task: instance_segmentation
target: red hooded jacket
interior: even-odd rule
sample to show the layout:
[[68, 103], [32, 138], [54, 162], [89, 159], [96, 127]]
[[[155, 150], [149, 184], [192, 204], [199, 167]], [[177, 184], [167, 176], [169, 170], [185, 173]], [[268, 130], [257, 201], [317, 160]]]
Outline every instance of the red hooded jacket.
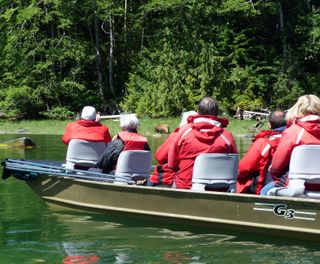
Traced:
[[173, 142], [174, 142], [179, 130], [179, 128], [177, 128], [173, 133], [169, 135], [169, 136], [157, 149], [155, 153], [155, 158], [158, 162], [159, 166], [168, 162], [168, 154], [170, 146]]
[[283, 132], [283, 136], [274, 155], [270, 169], [270, 172], [273, 177], [279, 177], [288, 170], [291, 154], [295, 146], [303, 145], [320, 144], [320, 117], [316, 115], [308, 115], [297, 120], [293, 125], [288, 128]]
[[90, 141], [102, 141], [106, 143], [111, 142], [111, 138], [108, 127], [104, 125], [99, 122], [97, 122], [89, 120], [84, 120], [83, 119], [67, 124], [64, 135], [62, 136], [62, 140], [64, 144], [69, 144], [70, 140], [73, 139], [80, 139]]
[[179, 130], [179, 128], [177, 128], [157, 149], [155, 154], [155, 158], [158, 162], [158, 164], [155, 168], [153, 173], [150, 177], [150, 182], [154, 184], [157, 184], [172, 185], [174, 179], [175, 171], [168, 167], [168, 154], [170, 146], [174, 142]]
[[168, 155], [168, 165], [176, 171], [175, 181], [177, 188], [186, 189], [190, 189], [192, 184], [192, 177], [194, 161], [199, 154], [204, 153], [237, 153], [236, 145], [232, 134], [224, 128], [228, 125], [228, 120], [209, 115], [197, 115], [193, 116], [190, 116], [188, 120], [190, 123], [186, 125], [186, 129], [179, 131], [174, 142], [170, 147]]
[[156, 166], [154, 171], [150, 178], [150, 182], [154, 183], [155, 184], [172, 185], [174, 180], [175, 174], [176, 173], [173, 169], [168, 166], [168, 154], [170, 146], [175, 142], [177, 135], [178, 137], [178, 132], [187, 129], [188, 127], [189, 126], [185, 125], [181, 127], [176, 129], [157, 149], [155, 154], [155, 158], [158, 162], [158, 165]]
[[264, 130], [255, 136], [252, 144], [245, 155], [241, 160], [239, 164], [239, 168], [237, 180], [237, 193], [248, 193], [250, 188], [253, 183], [255, 176], [258, 176], [257, 181], [255, 187], [255, 193], [260, 195], [260, 192], [265, 183], [267, 175], [267, 170], [276, 149], [282, 136], [281, 132], [279, 132], [272, 130]]

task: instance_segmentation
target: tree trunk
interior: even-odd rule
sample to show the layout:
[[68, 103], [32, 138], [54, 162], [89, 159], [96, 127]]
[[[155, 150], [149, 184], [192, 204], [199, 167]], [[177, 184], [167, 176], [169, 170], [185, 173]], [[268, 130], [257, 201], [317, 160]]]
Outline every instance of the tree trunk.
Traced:
[[283, 8], [281, 0], [279, 2], [279, 17], [280, 29], [281, 39], [282, 49], [284, 62], [286, 65], [287, 57], [287, 49], [286, 38], [284, 28], [284, 21]]
[[140, 44], [140, 50], [141, 52], [144, 48], [144, 22], [147, 15], [148, 14], [144, 13], [141, 24], [142, 29], [141, 29]]
[[94, 16], [94, 22], [95, 40], [95, 44], [96, 60], [96, 64], [98, 79], [99, 92], [101, 97], [104, 98], [104, 87], [103, 82], [102, 63], [101, 56], [99, 48], [99, 43], [100, 37], [98, 25], [98, 17], [97, 13], [96, 0], [93, 0]]
[[127, 33], [127, 14], [128, 0], [124, 0], [124, 43], [126, 43]]
[[109, 28], [110, 26], [109, 35], [110, 42], [109, 53], [109, 83], [110, 89], [112, 94], [114, 94], [114, 90], [113, 73], [113, 55], [114, 45], [113, 28], [113, 19], [110, 13], [109, 15]]

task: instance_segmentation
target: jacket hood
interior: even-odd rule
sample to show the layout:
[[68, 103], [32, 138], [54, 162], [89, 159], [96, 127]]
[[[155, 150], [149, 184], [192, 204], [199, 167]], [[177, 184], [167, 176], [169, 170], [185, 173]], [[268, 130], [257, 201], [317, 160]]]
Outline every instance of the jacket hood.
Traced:
[[222, 118], [210, 115], [202, 115], [198, 114], [196, 115], [192, 115], [188, 117], [188, 123], [194, 123], [209, 122], [211, 122], [207, 120], [212, 120], [211, 123], [212, 123], [216, 126], [221, 127], [223, 128], [228, 126], [229, 122], [228, 119], [224, 118]]
[[296, 121], [296, 124], [301, 127], [303, 128], [312, 135], [317, 138], [320, 139], [320, 116], [316, 115], [308, 115], [306, 116], [301, 118]]
[[204, 120], [200, 122], [195, 122], [197, 123], [192, 124], [191, 129], [192, 127], [192, 132], [196, 138], [200, 141], [205, 142], [209, 141], [211, 142], [215, 140], [216, 138], [220, 136], [223, 131], [223, 128], [215, 125], [211, 122], [207, 122], [211, 120], [210, 119], [208, 120]]
[[282, 133], [274, 130], [263, 130], [259, 132], [252, 141], [254, 142], [255, 141], [260, 138], [269, 138], [274, 135], [278, 135]]

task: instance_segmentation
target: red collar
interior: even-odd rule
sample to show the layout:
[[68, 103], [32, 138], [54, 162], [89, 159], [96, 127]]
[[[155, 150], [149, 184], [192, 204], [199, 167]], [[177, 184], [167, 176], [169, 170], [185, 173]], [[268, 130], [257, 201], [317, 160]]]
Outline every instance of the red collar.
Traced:
[[254, 142], [256, 140], [260, 138], [268, 138], [273, 135], [281, 134], [282, 133], [277, 131], [271, 130], [263, 130], [259, 132], [252, 141]]

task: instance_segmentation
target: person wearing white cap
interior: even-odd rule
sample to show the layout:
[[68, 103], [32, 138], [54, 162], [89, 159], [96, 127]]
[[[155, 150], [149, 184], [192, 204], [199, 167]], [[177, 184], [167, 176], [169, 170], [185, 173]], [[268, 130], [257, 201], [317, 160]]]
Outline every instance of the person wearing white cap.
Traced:
[[80, 139], [90, 141], [99, 142], [101, 141], [107, 144], [111, 139], [108, 127], [96, 121], [96, 109], [91, 106], [85, 106], [82, 110], [81, 115], [81, 119], [70, 123], [66, 126], [64, 135], [62, 136], [62, 140], [64, 144], [69, 144], [71, 139]]

